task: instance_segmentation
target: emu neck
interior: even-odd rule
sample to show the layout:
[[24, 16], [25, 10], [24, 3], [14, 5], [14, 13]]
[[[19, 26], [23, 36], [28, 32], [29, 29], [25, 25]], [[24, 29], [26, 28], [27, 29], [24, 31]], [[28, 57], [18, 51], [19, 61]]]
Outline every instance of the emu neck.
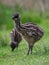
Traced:
[[20, 29], [21, 27], [20, 19], [16, 20], [15, 19], [15, 23], [16, 29]]
[[21, 20], [17, 20], [16, 22], [15, 20], [15, 26], [18, 32], [22, 35], [26, 35], [25, 32], [26, 34], [26, 30], [22, 25], [20, 21]]

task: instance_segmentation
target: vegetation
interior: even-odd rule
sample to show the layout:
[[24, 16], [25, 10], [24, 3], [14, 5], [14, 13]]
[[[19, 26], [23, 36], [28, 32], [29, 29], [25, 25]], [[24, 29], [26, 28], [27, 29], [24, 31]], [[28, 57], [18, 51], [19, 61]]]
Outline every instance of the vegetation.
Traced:
[[10, 8], [3, 5], [0, 6], [1, 10], [0, 15], [1, 13], [0, 22], [0, 30], [1, 28], [0, 33], [0, 65], [49, 65], [49, 35], [48, 37], [49, 33], [49, 28], [48, 30], [49, 26], [49, 19], [45, 18], [43, 18], [39, 15], [41, 14], [35, 15], [33, 15], [35, 14], [31, 12], [33, 11], [20, 11], [20, 9], [17, 10], [17, 8], [15, 8], [16, 11], [19, 11], [21, 18], [22, 23], [26, 23], [26, 21], [29, 22], [27, 21], [31, 22], [29, 21], [36, 23], [38, 24], [36, 25], [39, 25], [42, 29], [43, 27], [44, 32], [44, 36], [43, 37], [40, 41], [36, 43], [33, 49], [33, 54], [28, 56], [25, 55], [28, 53], [26, 53], [28, 49], [27, 48], [27, 42], [24, 40], [22, 40], [19, 46], [19, 48], [14, 50], [14, 52], [11, 52], [10, 43], [10, 31], [12, 30], [13, 26], [13, 22], [11, 18], [14, 11], [15, 10], [12, 8]]

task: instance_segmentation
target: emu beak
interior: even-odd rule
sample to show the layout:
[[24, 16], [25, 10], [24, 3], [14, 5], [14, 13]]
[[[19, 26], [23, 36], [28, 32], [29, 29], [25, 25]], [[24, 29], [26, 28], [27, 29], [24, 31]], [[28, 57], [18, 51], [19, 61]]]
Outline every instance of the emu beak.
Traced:
[[12, 16], [12, 19], [14, 19], [14, 16]]

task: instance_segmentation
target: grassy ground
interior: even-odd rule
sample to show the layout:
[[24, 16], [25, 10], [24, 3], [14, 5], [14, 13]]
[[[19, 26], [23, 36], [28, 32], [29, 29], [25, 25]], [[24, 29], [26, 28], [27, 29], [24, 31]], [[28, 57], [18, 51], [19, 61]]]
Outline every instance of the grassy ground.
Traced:
[[[43, 21], [40, 25], [44, 30], [44, 32], [45, 32], [43, 37], [40, 41], [36, 43], [33, 49], [33, 54], [32, 55], [28, 55], [27, 57], [26, 53], [27, 54], [28, 47], [27, 44], [25, 40], [22, 40], [20, 44], [18, 49], [15, 49], [14, 52], [11, 52], [11, 48], [10, 47], [8, 43], [8, 45], [4, 47], [4, 46], [0, 48], [0, 65], [49, 65], [49, 28], [48, 30], [49, 26], [49, 20], [46, 19], [44, 20]], [[9, 37], [9, 32], [8, 34], [9, 30], [8, 32], [4, 32], [4, 34], [7, 34]], [[0, 33], [2, 36], [3, 31], [1, 31]], [[5, 41], [8, 42], [10, 41], [6, 39]], [[5, 36], [5, 37], [6, 37], [7, 36]]]

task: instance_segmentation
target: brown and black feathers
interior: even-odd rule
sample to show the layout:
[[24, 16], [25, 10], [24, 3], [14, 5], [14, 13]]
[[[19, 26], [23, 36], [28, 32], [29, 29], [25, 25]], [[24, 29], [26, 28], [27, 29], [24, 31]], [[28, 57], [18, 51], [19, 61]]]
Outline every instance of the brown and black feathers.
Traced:
[[17, 13], [15, 14], [14, 14], [12, 19], [14, 20], [16, 29], [21, 35], [22, 37], [23, 35], [23, 38], [28, 42], [29, 50], [28, 48], [28, 53], [26, 54], [29, 54], [30, 50], [32, 54], [32, 49], [36, 41], [40, 40], [44, 34], [43, 30], [36, 24], [32, 23], [28, 23], [24, 24], [21, 23], [20, 18], [18, 13]]
[[22, 39], [21, 35], [17, 32], [15, 28], [11, 31], [10, 35], [11, 41], [10, 47], [11, 45], [12, 51], [17, 47], [18, 47], [19, 44]]

